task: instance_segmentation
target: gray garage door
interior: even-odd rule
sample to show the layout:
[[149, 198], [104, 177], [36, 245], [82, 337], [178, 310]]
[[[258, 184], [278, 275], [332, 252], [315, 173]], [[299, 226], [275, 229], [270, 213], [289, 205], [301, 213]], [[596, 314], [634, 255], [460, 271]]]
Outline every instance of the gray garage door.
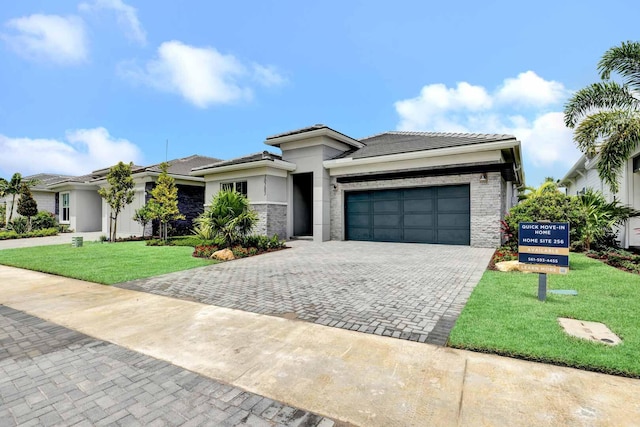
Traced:
[[470, 241], [470, 202], [469, 185], [380, 190], [349, 192], [345, 194], [346, 240], [431, 243], [469, 245]]

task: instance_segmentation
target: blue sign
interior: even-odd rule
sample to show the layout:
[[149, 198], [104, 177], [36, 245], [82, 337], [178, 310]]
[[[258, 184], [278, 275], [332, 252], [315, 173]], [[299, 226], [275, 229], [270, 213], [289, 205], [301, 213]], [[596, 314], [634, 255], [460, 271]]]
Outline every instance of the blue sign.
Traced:
[[524, 222], [519, 224], [519, 262], [529, 264], [534, 264], [551, 265], [559, 267], [569, 267], [569, 223]]
[[519, 246], [539, 246], [546, 247], [569, 248], [569, 223], [519, 223]]

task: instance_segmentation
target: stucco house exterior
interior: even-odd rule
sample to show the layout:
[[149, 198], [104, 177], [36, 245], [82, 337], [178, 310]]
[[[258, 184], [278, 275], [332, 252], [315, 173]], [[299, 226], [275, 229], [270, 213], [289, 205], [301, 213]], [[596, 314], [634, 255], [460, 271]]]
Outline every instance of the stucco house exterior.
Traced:
[[[640, 147], [630, 157], [622, 171], [619, 183], [619, 191], [615, 194], [599, 177], [597, 167], [599, 156], [590, 158], [583, 154], [561, 180], [560, 184], [565, 187], [568, 195], [577, 195], [589, 188], [602, 192], [608, 201], [612, 201], [615, 197], [621, 204], [629, 206], [640, 211]], [[640, 218], [631, 218], [618, 229], [618, 239], [622, 247], [626, 248], [633, 247], [640, 247]]]
[[268, 137], [264, 144], [281, 150], [281, 155], [268, 151], [196, 167], [191, 172], [192, 176], [204, 178], [206, 203], [220, 190], [232, 188], [245, 193], [259, 216], [258, 231], [270, 235], [277, 234], [282, 238], [310, 238], [318, 242], [330, 240], [359, 240], [455, 244], [497, 248], [501, 242], [499, 221], [516, 201], [517, 188], [524, 185], [520, 142], [510, 135], [464, 134], [422, 132], [387, 132], [358, 140], [321, 124]]

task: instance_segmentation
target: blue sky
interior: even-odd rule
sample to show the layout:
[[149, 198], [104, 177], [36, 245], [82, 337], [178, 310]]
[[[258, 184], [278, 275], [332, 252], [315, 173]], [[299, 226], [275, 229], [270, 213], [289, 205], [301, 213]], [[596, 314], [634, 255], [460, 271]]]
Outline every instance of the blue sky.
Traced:
[[637, 18], [640, 7], [635, 1], [583, 2], [543, 1], [427, 2], [423, 1], [223, 2], [187, 0], [175, 2], [121, 0], [25, 0], [3, 3], [0, 18], [0, 176], [46, 172], [80, 174], [124, 160], [148, 165], [165, 159], [165, 141], [169, 139], [169, 159], [199, 154], [226, 159], [266, 149], [263, 141], [269, 135], [322, 122], [356, 139], [388, 130], [512, 133], [523, 142], [527, 185], [538, 185], [546, 175], [561, 178], [579, 156], [562, 121], [562, 106], [571, 92], [597, 80], [596, 63], [605, 50], [623, 41], [637, 39]]

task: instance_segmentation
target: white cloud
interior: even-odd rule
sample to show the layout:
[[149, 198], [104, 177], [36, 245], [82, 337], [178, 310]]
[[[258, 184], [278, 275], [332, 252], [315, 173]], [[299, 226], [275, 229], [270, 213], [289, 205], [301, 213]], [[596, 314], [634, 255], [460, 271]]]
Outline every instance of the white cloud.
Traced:
[[274, 66], [264, 66], [256, 63], [252, 64], [254, 73], [254, 77], [258, 82], [264, 86], [269, 87], [278, 86], [282, 85], [286, 83], [286, 78], [281, 75]]
[[532, 71], [527, 71], [518, 75], [517, 78], [507, 78], [496, 94], [496, 98], [501, 102], [507, 104], [511, 104], [542, 107], [547, 105], [554, 104], [566, 98], [569, 93], [560, 82], [545, 80]]
[[29, 59], [49, 61], [60, 64], [73, 64], [83, 62], [88, 56], [88, 43], [84, 23], [81, 18], [74, 16], [65, 17], [56, 15], [33, 14], [29, 16], [13, 19], [6, 22], [5, 26], [11, 31], [0, 36], [7, 44], [19, 54]]
[[0, 169], [8, 176], [15, 172], [19, 172], [24, 175], [47, 172], [74, 175], [81, 175], [97, 169], [113, 165], [119, 161], [139, 163], [142, 159], [141, 151], [136, 145], [125, 139], [113, 138], [105, 128], [100, 127], [92, 129], [80, 129], [67, 132], [65, 141], [54, 139], [24, 138], [14, 138], [6, 136], [0, 134], [0, 150], [3, 154], [0, 158]]
[[120, 0], [96, 0], [91, 3], [82, 3], [78, 6], [81, 11], [103, 10], [113, 10], [116, 14], [118, 23], [125, 31], [128, 38], [143, 46], [147, 44], [146, 33], [141, 23], [138, 18], [136, 9]]
[[456, 88], [449, 88], [442, 84], [433, 84], [424, 86], [417, 97], [396, 102], [395, 107], [400, 119], [397, 128], [401, 130], [413, 130], [447, 132], [477, 132], [484, 133], [513, 134], [522, 142], [526, 160], [537, 166], [548, 168], [555, 164], [565, 168], [573, 164], [579, 156], [572, 139], [572, 131], [564, 126], [561, 104], [569, 92], [561, 83], [542, 79], [532, 71], [528, 71], [513, 78], [505, 79], [503, 83], [492, 92], [481, 86], [475, 86], [465, 82], [458, 83]]
[[120, 67], [120, 74], [129, 79], [143, 83], [163, 91], [176, 93], [198, 107], [205, 108], [215, 104], [226, 104], [253, 98], [252, 90], [246, 82], [252, 78], [261, 80], [262, 84], [267, 85], [281, 84], [285, 81], [273, 68], [253, 64], [253, 69], [256, 74], [252, 76], [247, 67], [233, 55], [222, 54], [212, 47], [194, 47], [175, 40], [162, 43], [158, 49], [157, 58], [148, 62], [144, 67], [137, 66], [133, 63], [123, 63]]

